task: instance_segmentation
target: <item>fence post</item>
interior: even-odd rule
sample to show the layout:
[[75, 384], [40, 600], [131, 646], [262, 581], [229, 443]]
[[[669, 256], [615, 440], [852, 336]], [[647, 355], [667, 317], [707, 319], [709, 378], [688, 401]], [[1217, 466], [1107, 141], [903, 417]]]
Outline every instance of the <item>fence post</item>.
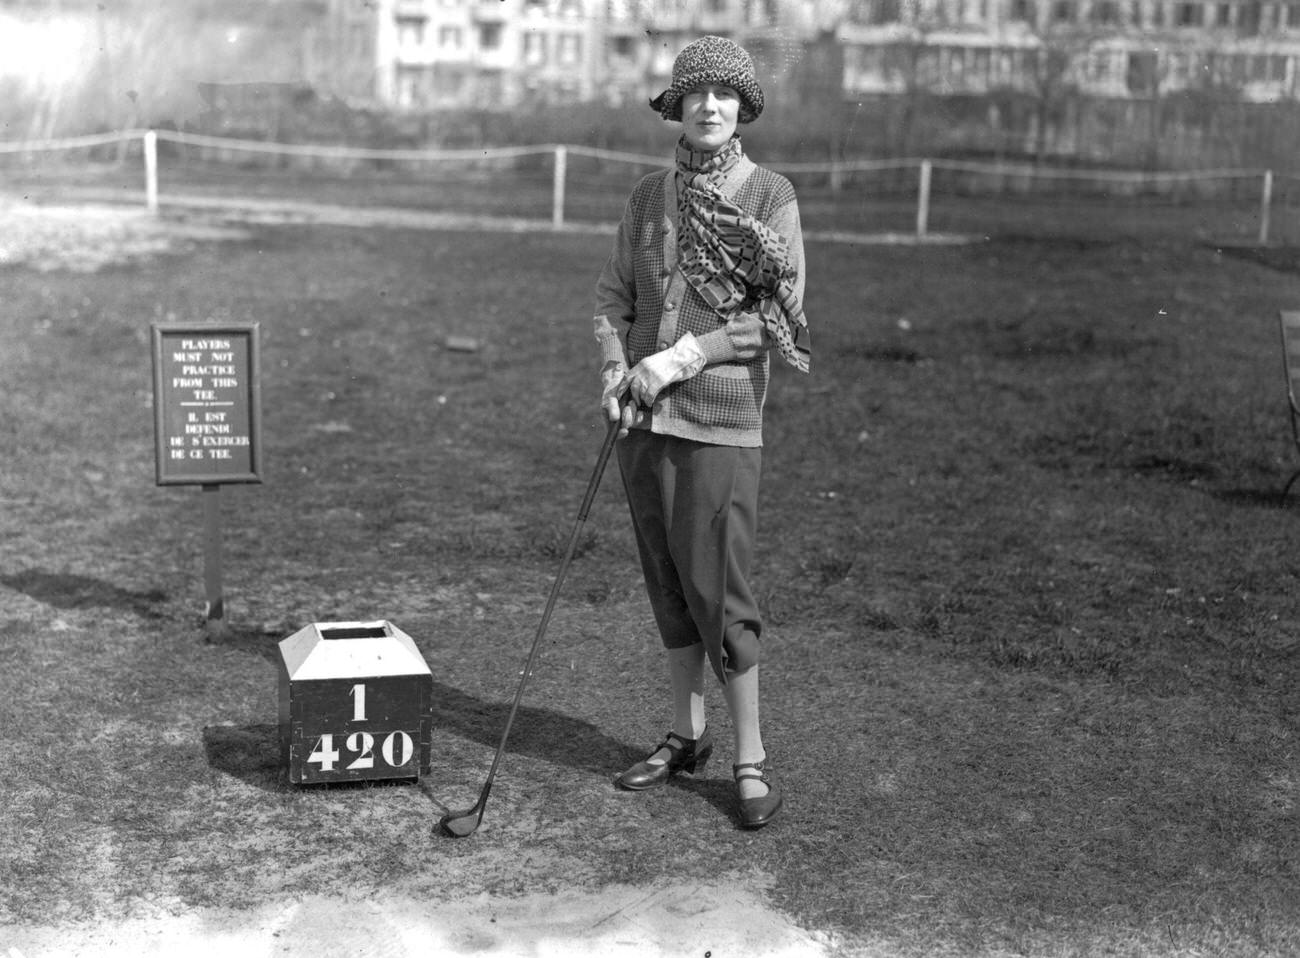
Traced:
[[1271, 206], [1273, 187], [1273, 171], [1269, 169], [1264, 171], [1262, 189], [1259, 234], [1258, 241], [1260, 245], [1267, 245], [1270, 229]]
[[147, 130], [143, 136], [143, 147], [146, 181], [146, 202], [148, 211], [152, 214], [157, 214], [158, 210], [157, 153], [157, 133], [153, 130]]
[[567, 147], [558, 144], [555, 148], [554, 162], [552, 228], [558, 230], [563, 226], [564, 218], [565, 188], [567, 161]]
[[931, 160], [921, 160], [919, 171], [918, 202], [916, 218], [916, 234], [918, 239], [927, 236], [930, 201], [932, 166]]

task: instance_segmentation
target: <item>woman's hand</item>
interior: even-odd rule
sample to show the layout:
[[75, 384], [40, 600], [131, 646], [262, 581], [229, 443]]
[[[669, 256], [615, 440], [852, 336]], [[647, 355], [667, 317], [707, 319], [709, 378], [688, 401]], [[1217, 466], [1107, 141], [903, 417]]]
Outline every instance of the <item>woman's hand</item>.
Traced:
[[624, 438], [632, 426], [640, 423], [644, 418], [644, 413], [629, 399], [627, 370], [623, 363], [609, 360], [601, 370], [602, 391], [601, 405], [608, 421], [620, 421], [619, 439]]
[[667, 385], [687, 379], [699, 373], [706, 363], [706, 358], [696, 338], [688, 331], [673, 346], [647, 357], [637, 364], [627, 375], [629, 393], [634, 403], [647, 408], [652, 407], [657, 396]]
[[623, 363], [611, 360], [605, 363], [600, 372], [602, 388], [601, 405], [608, 419], [613, 420], [618, 419], [620, 415], [620, 398], [624, 388], [627, 371]]

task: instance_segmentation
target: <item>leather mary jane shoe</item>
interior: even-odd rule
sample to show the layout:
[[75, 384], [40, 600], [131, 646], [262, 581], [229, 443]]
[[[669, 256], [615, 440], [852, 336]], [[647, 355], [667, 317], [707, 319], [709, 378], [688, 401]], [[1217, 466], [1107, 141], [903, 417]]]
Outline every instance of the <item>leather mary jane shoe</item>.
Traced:
[[750, 829], [759, 828], [766, 825], [777, 815], [783, 804], [783, 796], [769, 761], [765, 758], [762, 762], [748, 763], [733, 766], [733, 774], [737, 785], [738, 795], [740, 783], [747, 779], [760, 781], [766, 785], [768, 790], [765, 794], [750, 799], [740, 798], [739, 802], [740, 822], [741, 827]]
[[[663, 742], [651, 752], [647, 759], [632, 766], [616, 779], [616, 784], [621, 788], [635, 791], [648, 789], [664, 785], [674, 773], [685, 771], [692, 774], [703, 770], [713, 750], [713, 742], [711, 732], [707, 727], [698, 739], [686, 739], [675, 733], [669, 733]], [[649, 761], [655, 754], [664, 750], [669, 753], [667, 761], [661, 763]]]

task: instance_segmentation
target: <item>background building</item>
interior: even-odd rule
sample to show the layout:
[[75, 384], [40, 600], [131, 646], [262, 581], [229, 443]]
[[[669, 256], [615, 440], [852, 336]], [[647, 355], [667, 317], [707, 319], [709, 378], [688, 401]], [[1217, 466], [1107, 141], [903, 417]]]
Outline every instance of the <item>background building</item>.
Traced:
[[731, 37], [752, 49], [775, 80], [824, 86], [816, 66], [824, 64], [828, 35], [839, 48], [843, 98], [904, 94], [921, 88], [936, 95], [980, 94], [1002, 89], [1037, 92], [1054, 85], [1101, 97], [1140, 98], [1177, 90], [1211, 88], [1257, 102], [1299, 98], [1300, 2], [1291, 0], [730, 0], [384, 0], [379, 4], [378, 99], [403, 109], [491, 104], [507, 108], [530, 102], [628, 101], [651, 94], [667, 83], [676, 49], [706, 32]]
[[1182, 0], [852, 0], [836, 33], [845, 51], [845, 94], [897, 94], [920, 88], [947, 96], [1009, 89], [1036, 92], [1051, 84], [1067, 85], [1089, 96], [1138, 99], [1176, 90], [1215, 89], [1257, 102], [1297, 98], [1297, 61], [1300, 56], [1300, 3], [1271, 0], [1214, 0], [1205, 3]]
[[[535, 142], [555, 135], [637, 149], [635, 125], [619, 107], [644, 101], [667, 85], [677, 50], [706, 32], [734, 38], [753, 51], [778, 124], [765, 124], [761, 137], [786, 136], [779, 149], [790, 158], [820, 160], [930, 152], [1069, 157], [1154, 165], [1169, 161], [1173, 133], [1200, 147], [1203, 162], [1238, 163], [1293, 155], [1300, 103], [1300, 0], [595, 0], [97, 0], [0, 0], [0, 121], [9, 139], [148, 125], [192, 126], [207, 132], [301, 141], [394, 143]], [[1273, 105], [1272, 115], [1249, 108]]]
[[767, 81], [778, 81], [804, 71], [807, 47], [832, 28], [843, 0], [382, 0], [379, 12], [379, 80], [375, 93], [380, 102], [401, 109], [493, 106], [508, 109], [523, 105], [589, 102], [618, 106], [652, 96], [668, 83], [677, 50], [704, 33], [730, 37], [752, 48]]
[[597, 96], [597, 85], [602, 79], [603, 2], [599, 0], [383, 0], [379, 4], [377, 59], [380, 65], [374, 93], [380, 102], [400, 109], [421, 110], [453, 107], [510, 109], [524, 105], [590, 101]]

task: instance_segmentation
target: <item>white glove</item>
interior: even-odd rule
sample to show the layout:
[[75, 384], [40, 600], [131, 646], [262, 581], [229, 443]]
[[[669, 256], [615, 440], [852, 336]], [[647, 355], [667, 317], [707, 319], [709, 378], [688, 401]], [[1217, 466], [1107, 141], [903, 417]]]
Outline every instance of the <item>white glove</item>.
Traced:
[[687, 379], [699, 373], [706, 363], [706, 358], [696, 338], [688, 331], [672, 346], [645, 358], [634, 367], [626, 377], [631, 397], [636, 403], [647, 408], [652, 406], [659, 392], [669, 384]]

